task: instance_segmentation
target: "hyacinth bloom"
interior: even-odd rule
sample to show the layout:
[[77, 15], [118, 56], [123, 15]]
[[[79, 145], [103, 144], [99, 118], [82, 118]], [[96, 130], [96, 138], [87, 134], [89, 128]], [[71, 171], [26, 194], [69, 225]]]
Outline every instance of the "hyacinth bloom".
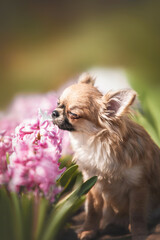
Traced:
[[4, 130], [4, 128], [7, 132], [7, 134], [14, 133], [15, 127], [23, 121], [23, 120], [37, 117], [37, 111], [39, 108], [48, 113], [48, 114], [52, 114], [51, 113], [56, 106], [58, 97], [56, 93], [54, 92], [50, 92], [46, 94], [33, 94], [19, 95], [14, 98], [11, 104], [4, 113], [0, 112], [0, 131]]
[[[0, 111], [0, 184], [6, 184], [10, 190], [18, 192], [22, 190], [33, 191], [36, 193], [44, 194], [48, 198], [53, 201], [56, 193], [60, 190], [56, 186], [56, 180], [63, 170], [59, 170], [59, 165], [58, 161], [61, 155], [68, 155], [72, 154], [72, 151], [67, 131], [63, 131], [54, 126], [51, 119], [51, 114], [57, 104], [58, 93], [52, 92], [45, 94], [29, 94], [16, 96], [12, 103], [8, 108], [6, 112], [2, 113]], [[9, 163], [7, 167], [6, 155], [9, 155]], [[41, 109], [41, 110], [37, 116], [37, 109]]]
[[63, 171], [59, 169], [59, 165], [58, 161], [61, 155], [61, 143], [62, 141], [61, 134], [58, 128], [52, 124], [50, 120], [44, 120], [42, 115], [36, 119], [26, 120], [21, 123], [15, 130], [15, 136], [12, 141], [13, 145], [13, 152], [10, 157], [10, 163], [8, 166], [8, 173], [10, 177], [9, 189], [13, 191], [20, 192], [21, 189], [25, 189], [28, 191], [34, 191], [34, 193], [42, 193], [53, 202], [55, 195], [59, 190], [56, 186], [56, 181], [58, 177]]
[[11, 154], [12, 152], [12, 138], [13, 137], [9, 136], [4, 135], [6, 134], [6, 131], [2, 131], [1, 133], [0, 131], [0, 174], [4, 173], [6, 171], [7, 167], [7, 163], [6, 158], [7, 154]]
[[[5, 130], [6, 134], [9, 135], [13, 135], [15, 131], [15, 129], [20, 123], [26, 119], [36, 118], [37, 116], [37, 110], [40, 109], [43, 111], [43, 115], [46, 114], [47, 116], [50, 115], [55, 108], [57, 104], [57, 100], [58, 96], [59, 95], [54, 92], [50, 92], [46, 94], [33, 94], [19, 95], [15, 97], [11, 105], [10, 105], [5, 113], [0, 113], [0, 132], [4, 130]], [[61, 132], [62, 142], [62, 155], [68, 155], [72, 154], [72, 151], [67, 131], [59, 131]]]

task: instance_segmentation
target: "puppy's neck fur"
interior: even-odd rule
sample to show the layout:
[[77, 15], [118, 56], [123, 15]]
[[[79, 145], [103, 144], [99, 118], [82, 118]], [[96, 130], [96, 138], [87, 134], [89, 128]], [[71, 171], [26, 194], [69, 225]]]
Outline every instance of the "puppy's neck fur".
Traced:
[[[74, 132], [70, 133], [71, 142], [75, 153], [75, 159], [83, 172], [85, 170], [90, 176], [97, 175], [102, 178], [115, 178], [115, 176], [120, 176], [118, 173], [122, 171], [122, 167], [124, 169], [126, 165], [133, 165], [125, 162], [123, 158], [118, 160], [117, 153], [122, 151], [120, 149], [126, 138], [128, 133], [127, 129], [131, 127], [132, 121], [126, 116], [120, 120], [122, 121], [111, 122], [105, 127], [98, 128], [91, 132], [87, 131]], [[116, 171], [116, 175], [115, 174]]]

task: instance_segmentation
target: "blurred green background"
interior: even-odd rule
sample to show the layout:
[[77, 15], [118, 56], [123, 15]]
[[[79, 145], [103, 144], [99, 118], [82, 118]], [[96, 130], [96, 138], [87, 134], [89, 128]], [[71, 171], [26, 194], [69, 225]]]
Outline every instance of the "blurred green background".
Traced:
[[152, 97], [154, 104], [159, 105], [160, 85], [159, 75], [160, 63], [160, 1], [153, 0], [147, 1], [137, 0], [128, 0], [70, 1], [44, 1], [40, 0], [36, 1], [7, 1], [1, 1], [0, 26], [0, 109], [3, 109], [11, 100], [14, 95], [21, 92], [44, 92], [56, 89], [65, 81], [93, 66], [114, 67], [121, 67], [126, 70], [130, 81], [132, 85], [138, 92], [140, 97], [146, 95]]

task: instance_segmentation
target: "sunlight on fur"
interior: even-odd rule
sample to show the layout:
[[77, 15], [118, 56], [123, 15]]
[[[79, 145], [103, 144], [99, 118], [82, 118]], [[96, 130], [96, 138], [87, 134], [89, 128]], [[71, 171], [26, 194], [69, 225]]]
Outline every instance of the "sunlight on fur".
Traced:
[[150, 218], [149, 212], [156, 209], [159, 205], [160, 193], [160, 150], [150, 137], [143, 127], [134, 122], [130, 117], [131, 107], [135, 100], [136, 94], [134, 90], [130, 89], [123, 89], [115, 91], [110, 91], [103, 96], [101, 92], [94, 86], [94, 79], [88, 74], [83, 74], [80, 78], [78, 83], [73, 85], [65, 89], [60, 98], [59, 104], [55, 110], [57, 114], [53, 119], [54, 124], [56, 124], [62, 129], [70, 131], [71, 142], [74, 150], [74, 158], [83, 174], [85, 180], [95, 175], [99, 177], [95, 186], [88, 194], [85, 206], [86, 210], [86, 219], [82, 230], [79, 234], [79, 239], [91, 239], [96, 236], [97, 232], [100, 228], [104, 228], [111, 223], [121, 225], [126, 228], [131, 224], [132, 239], [137, 240], [142, 240], [146, 239], [147, 233], [147, 224]]

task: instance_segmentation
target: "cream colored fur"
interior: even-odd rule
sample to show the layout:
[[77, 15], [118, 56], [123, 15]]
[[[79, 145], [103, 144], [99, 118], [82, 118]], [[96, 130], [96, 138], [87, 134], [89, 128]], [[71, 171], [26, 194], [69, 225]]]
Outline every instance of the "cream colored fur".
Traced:
[[88, 75], [83, 76], [79, 83], [72, 86], [66, 89], [60, 98], [60, 103], [57, 108], [58, 114], [54, 121], [60, 128], [71, 130], [70, 134], [72, 146], [75, 153], [74, 158], [83, 174], [85, 180], [93, 176], [98, 176], [98, 181], [88, 194], [86, 202], [86, 218], [83, 228], [79, 234], [79, 238], [85, 240], [94, 238], [100, 228], [105, 228], [108, 224], [113, 223], [127, 228], [131, 226], [132, 240], [145, 240], [147, 235], [147, 224], [149, 220], [149, 213], [156, 209], [160, 204], [160, 150], [144, 129], [132, 120], [129, 114], [129, 109], [135, 100], [136, 94], [132, 89], [125, 89], [115, 92], [111, 91], [103, 96], [94, 86], [94, 80]]

